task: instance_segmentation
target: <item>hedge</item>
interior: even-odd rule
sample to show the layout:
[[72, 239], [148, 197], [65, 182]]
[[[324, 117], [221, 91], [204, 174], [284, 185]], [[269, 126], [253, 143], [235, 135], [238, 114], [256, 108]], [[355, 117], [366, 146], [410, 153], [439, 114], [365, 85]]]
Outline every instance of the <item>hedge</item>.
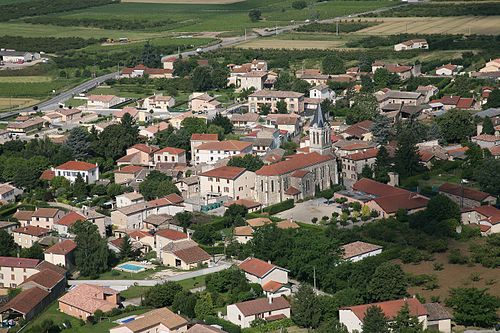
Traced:
[[273, 215], [286, 210], [290, 209], [294, 207], [294, 201], [293, 199], [289, 199], [282, 202], [272, 205], [269, 206], [263, 209], [263, 211], [268, 213], [269, 215]]
[[204, 320], [206, 324], [211, 325], [218, 325], [222, 327], [224, 331], [228, 332], [229, 333], [241, 333], [241, 328], [238, 326], [228, 321], [218, 318], [214, 316], [207, 316]]

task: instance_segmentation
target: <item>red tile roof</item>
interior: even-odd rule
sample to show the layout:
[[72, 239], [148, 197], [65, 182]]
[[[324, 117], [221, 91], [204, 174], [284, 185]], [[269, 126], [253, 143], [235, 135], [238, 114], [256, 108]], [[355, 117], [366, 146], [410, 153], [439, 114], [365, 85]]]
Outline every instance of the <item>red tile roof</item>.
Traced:
[[367, 178], [363, 178], [356, 182], [353, 186], [353, 190], [359, 191], [379, 197], [400, 194], [406, 194], [408, 191], [385, 184]]
[[450, 194], [461, 197], [463, 194], [463, 197], [476, 201], [482, 201], [491, 196], [489, 193], [484, 192], [460, 186], [460, 185], [448, 183], [444, 183], [439, 187], [438, 191]]
[[9, 257], [0, 257], [0, 267], [4, 267], [25, 268], [34, 268], [39, 264], [40, 260], [36, 259], [23, 258]]
[[354, 161], [358, 161], [367, 159], [376, 158], [378, 151], [378, 149], [376, 148], [372, 148], [365, 151], [351, 154], [345, 156], [344, 158], [349, 159]]
[[209, 177], [220, 178], [225, 179], [229, 179], [233, 180], [237, 178], [245, 172], [246, 170], [245, 168], [226, 166], [221, 166], [223, 167], [216, 168], [200, 174], [200, 176]]
[[261, 203], [257, 202], [247, 199], [239, 199], [237, 200], [229, 201], [225, 203], [224, 204], [225, 207], [228, 207], [234, 204], [239, 205], [245, 206], [247, 209], [251, 209], [256, 208], [261, 206]]
[[191, 141], [218, 141], [218, 135], [216, 134], [192, 134], [191, 139]]
[[35, 287], [35, 288], [26, 289], [17, 295], [3, 306], [1, 307], [0, 312], [3, 312], [9, 309], [15, 310], [15, 311], [25, 315], [30, 312], [42, 302], [50, 293], [40, 288]]
[[404, 299], [381, 302], [379, 303], [367, 304], [340, 308], [351, 310], [362, 322], [364, 318], [367, 310], [370, 306], [377, 306], [381, 308], [384, 313], [390, 320], [395, 318], [403, 306], [407, 303], [409, 308], [410, 314], [412, 316], [422, 316], [428, 314], [426, 308], [415, 298], [410, 298], [408, 299]]
[[349, 243], [342, 246], [341, 247], [343, 251], [343, 259], [349, 259], [353, 257], [357, 256], [371, 252], [381, 249], [382, 249], [382, 246], [377, 245], [360, 241], [356, 241], [356, 242]]
[[399, 209], [412, 210], [424, 208], [427, 206], [429, 199], [425, 197], [412, 192], [407, 191], [407, 193], [393, 195], [380, 197], [374, 199], [375, 202], [388, 214], [396, 213]]
[[283, 285], [282, 283], [272, 280], [270, 281], [269, 281], [265, 284], [262, 287], [263, 290], [268, 292], [272, 292], [273, 293], [279, 290]]
[[56, 169], [61, 170], [69, 170], [84, 171], [88, 171], [97, 168], [97, 165], [94, 164], [81, 161], [69, 161], [65, 163], [56, 167]]
[[28, 225], [28, 226], [17, 228], [12, 231], [14, 233], [19, 233], [39, 237], [47, 234], [51, 231], [48, 229], [35, 226]]
[[88, 220], [82, 215], [76, 212], [71, 212], [63, 216], [58, 222], [57, 220], [56, 224], [63, 225], [69, 227], [76, 223], [78, 221], [84, 221]]
[[264, 166], [260, 169], [256, 171], [256, 175], [266, 176], [270, 176], [281, 175], [285, 174], [308, 167], [324, 162], [333, 160], [335, 158], [331, 155], [321, 155], [315, 152], [311, 153], [303, 154], [297, 157], [270, 165]]
[[60, 211], [59, 209], [55, 208], [38, 208], [33, 214], [32, 216], [35, 217], [52, 218], [56, 216]]
[[474, 140], [489, 142], [500, 142], [500, 136], [485, 134], [482, 134], [472, 137], [473, 141]]
[[182, 232], [170, 229], [164, 229], [157, 231], [156, 235], [172, 240], [188, 239], [188, 235]]
[[300, 178], [302, 178], [311, 172], [307, 170], [298, 170], [294, 172], [291, 175], [291, 177]]
[[34, 211], [27, 211], [19, 210], [15, 213], [14, 213], [13, 217], [21, 221], [28, 221], [32, 218]]
[[240, 311], [246, 317], [262, 313], [280, 310], [290, 308], [290, 304], [284, 297], [280, 297], [270, 299], [269, 301], [267, 298], [261, 298], [253, 300], [237, 303], [235, 305]]
[[53, 179], [55, 176], [55, 171], [51, 170], [44, 170], [39, 178], [41, 180], [45, 180], [49, 181]]
[[296, 188], [292, 186], [290, 186], [285, 192], [286, 195], [297, 195], [301, 193], [301, 191]]
[[278, 267], [272, 264], [256, 258], [248, 258], [242, 262], [239, 266], [239, 268], [246, 272], [250, 274], [258, 277], [261, 278], [265, 276], [270, 272], [276, 268]]
[[60, 255], [66, 255], [75, 250], [77, 246], [75, 242], [72, 240], [64, 240], [64, 241], [56, 243], [45, 251], [44, 253], [48, 253]]
[[237, 226], [239, 227], [235, 227], [233, 232], [235, 236], [252, 236], [253, 232], [254, 232], [252, 227], [248, 226]]
[[276, 227], [280, 229], [297, 229], [301, 227], [298, 224], [291, 220], [284, 220], [276, 223]]
[[209, 260], [211, 258], [209, 254], [198, 246], [192, 246], [194, 247], [189, 247], [180, 249], [175, 251], [173, 251], [173, 254], [188, 264], [198, 263], [201, 262]]
[[152, 154], [158, 150], [158, 148], [156, 147], [145, 144], [136, 144], [132, 146], [128, 149], [135, 149], [144, 152], [148, 154]]
[[200, 145], [195, 149], [204, 150], [229, 151], [241, 151], [247, 149], [247, 148], [252, 146], [252, 142], [247, 142], [235, 140], [224, 140], [226, 141], [209, 142], [205, 142]]
[[472, 98], [460, 98], [459, 102], [457, 103], [456, 107], [462, 109], [470, 109], [472, 108], [474, 103], [474, 99]]
[[489, 148], [490, 151], [493, 156], [500, 156], [500, 145], [499, 145]]
[[184, 153], [187, 152], [183, 149], [171, 147], [166, 147], [164, 148], [159, 150], [155, 152], [155, 154], [159, 154], [166, 153], [174, 155], [179, 155]]
[[144, 169], [145, 169], [145, 167], [133, 165], [129, 165], [122, 167], [120, 169], [113, 171], [116, 173], [137, 173]]
[[51, 289], [55, 287], [59, 282], [65, 278], [64, 275], [58, 273], [52, 270], [48, 269], [45, 269], [31, 276], [24, 281], [23, 284], [29, 282], [35, 283], [44, 288]]

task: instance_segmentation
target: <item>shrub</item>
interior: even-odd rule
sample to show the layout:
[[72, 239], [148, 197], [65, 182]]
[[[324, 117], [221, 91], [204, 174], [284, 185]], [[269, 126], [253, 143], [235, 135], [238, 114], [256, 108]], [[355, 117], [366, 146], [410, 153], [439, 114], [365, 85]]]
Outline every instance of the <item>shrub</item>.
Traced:
[[294, 207], [294, 201], [293, 199], [289, 199], [284, 201], [283, 202], [268, 206], [262, 210], [270, 215], [273, 215], [286, 210], [290, 209]]
[[460, 250], [456, 249], [452, 249], [454, 250], [451, 250], [449, 256], [448, 255], [448, 260], [450, 264], [459, 264], [461, 265], [466, 264], [469, 262], [469, 258], [461, 253]]
[[444, 265], [441, 263], [434, 263], [433, 265], [433, 269], [436, 271], [442, 271], [444, 269]]
[[241, 333], [241, 328], [238, 326], [228, 321], [218, 318], [214, 316], [207, 316], [204, 318], [204, 322], [209, 325], [217, 325], [221, 326], [223, 330], [229, 333]]
[[292, 3], [292, 8], [300, 10], [301, 9], [303, 9], [307, 7], [307, 2], [304, 0], [297, 0]]

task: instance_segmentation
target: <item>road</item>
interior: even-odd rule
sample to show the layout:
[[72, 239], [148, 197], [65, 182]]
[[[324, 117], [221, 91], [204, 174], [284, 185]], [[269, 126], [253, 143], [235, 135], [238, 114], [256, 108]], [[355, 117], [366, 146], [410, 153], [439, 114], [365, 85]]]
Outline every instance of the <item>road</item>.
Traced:
[[119, 287], [142, 286], [152, 286], [168, 281], [179, 281], [201, 276], [206, 275], [217, 272], [227, 269], [231, 267], [230, 263], [225, 262], [216, 266], [202, 269], [195, 271], [191, 271], [186, 273], [173, 276], [164, 279], [148, 280], [69, 280], [68, 283], [70, 286], [82, 284], [90, 284], [102, 286], [113, 287]]
[[[306, 22], [296, 23], [279, 28], [273, 31], [261, 31], [259, 34], [253, 33], [233, 38], [224, 39], [218, 43], [207, 46], [199, 49], [180, 53], [183, 57], [192, 56], [207, 52], [214, 51], [221, 48], [229, 47], [260, 37], [266, 37], [279, 34], [293, 30], [313, 22]], [[56, 108], [60, 104], [70, 99], [74, 96], [89, 90], [111, 78], [116, 78], [119, 73], [115, 72], [94, 78], [54, 97], [37, 105], [39, 110], [48, 110]], [[398, 4], [400, 5], [381, 8], [374, 10], [345, 16], [341, 16], [333, 18], [317, 21], [320, 23], [333, 23], [338, 20], [352, 18], [367, 14], [379, 13], [390, 9], [408, 5], [406, 4]], [[14, 116], [22, 112], [28, 112], [33, 110], [33, 106], [25, 109], [12, 111], [8, 112], [0, 113], [0, 120]], [[178, 54], [164, 56], [164, 58], [180, 55]]]

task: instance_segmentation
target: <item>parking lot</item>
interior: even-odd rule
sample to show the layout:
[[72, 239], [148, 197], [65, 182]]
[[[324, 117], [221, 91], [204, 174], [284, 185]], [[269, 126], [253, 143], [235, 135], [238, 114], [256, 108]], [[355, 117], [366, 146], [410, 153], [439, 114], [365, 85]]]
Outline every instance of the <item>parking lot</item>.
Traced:
[[296, 221], [307, 223], [312, 223], [311, 219], [315, 217], [319, 220], [324, 216], [331, 218], [333, 212], [341, 213], [340, 205], [332, 201], [331, 199], [329, 204], [326, 204], [326, 199], [322, 198], [319, 198], [295, 204], [295, 207], [286, 211], [276, 214], [277, 217], [285, 219], [292, 219]]

